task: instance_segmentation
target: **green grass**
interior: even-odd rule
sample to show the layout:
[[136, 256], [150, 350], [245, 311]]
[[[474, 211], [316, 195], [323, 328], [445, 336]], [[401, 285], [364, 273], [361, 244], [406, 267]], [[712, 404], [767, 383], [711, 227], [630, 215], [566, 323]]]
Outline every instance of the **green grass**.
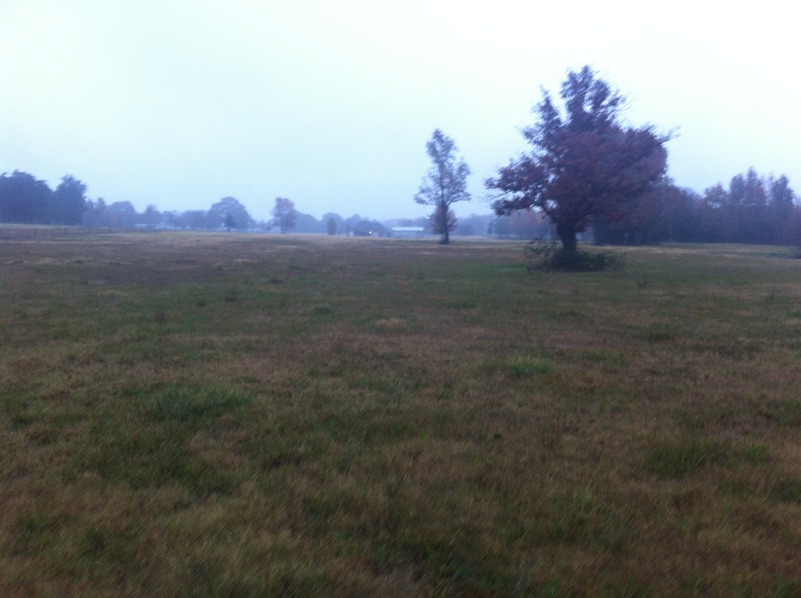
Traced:
[[801, 263], [770, 247], [700, 246], [623, 249], [626, 269], [612, 272], [552, 273], [527, 271], [522, 243], [463, 241], [447, 246], [422, 241], [232, 234], [30, 234], [19, 227], [3, 241], [0, 268], [0, 595], [393, 595], [798, 595], [801, 545]]

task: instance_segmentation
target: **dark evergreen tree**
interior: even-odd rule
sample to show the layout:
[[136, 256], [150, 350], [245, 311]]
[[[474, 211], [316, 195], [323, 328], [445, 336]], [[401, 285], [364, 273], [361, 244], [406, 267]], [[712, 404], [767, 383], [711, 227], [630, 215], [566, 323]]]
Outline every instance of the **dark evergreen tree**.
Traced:
[[77, 179], [70, 175], [67, 175], [62, 178], [61, 182], [52, 194], [51, 213], [51, 221], [58, 224], [75, 225], [81, 223], [86, 206], [86, 199], [85, 195], [87, 186]]
[[10, 175], [0, 174], [0, 221], [12, 223], [48, 223], [51, 219], [51, 210], [52, 192], [45, 181], [39, 180], [29, 173], [15, 171]]

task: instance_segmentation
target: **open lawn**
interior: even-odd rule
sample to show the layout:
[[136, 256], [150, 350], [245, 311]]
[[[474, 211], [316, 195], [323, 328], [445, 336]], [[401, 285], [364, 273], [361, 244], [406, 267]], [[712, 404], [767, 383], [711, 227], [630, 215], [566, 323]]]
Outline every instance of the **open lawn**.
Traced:
[[449, 247], [430, 241], [191, 233], [27, 235], [18, 229], [0, 234], [0, 596], [520, 595], [798, 595], [801, 591], [801, 263], [783, 249], [725, 246], [626, 249], [623, 271], [584, 274], [527, 272], [521, 243], [459, 240]]

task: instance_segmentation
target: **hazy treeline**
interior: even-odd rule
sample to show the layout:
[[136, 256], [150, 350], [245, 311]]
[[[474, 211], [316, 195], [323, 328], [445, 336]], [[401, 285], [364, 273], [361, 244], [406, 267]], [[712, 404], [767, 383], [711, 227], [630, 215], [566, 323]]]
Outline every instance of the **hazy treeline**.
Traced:
[[[596, 243], [640, 245], [664, 242], [721, 242], [755, 244], [801, 245], [801, 207], [787, 177], [760, 176], [753, 168], [744, 173], [734, 176], [727, 187], [717, 183], [700, 194], [690, 189], [677, 187], [668, 179], [630, 204], [621, 220], [609, 222], [597, 217], [585, 237], [591, 236]], [[492, 220], [487, 233], [493, 236], [524, 239], [553, 236], [552, 226], [541, 213], [534, 211], [520, 211]]]
[[78, 180], [69, 175], [64, 176], [55, 190], [51, 190], [45, 181], [39, 180], [27, 173], [16, 171], [11, 175], [0, 175], [0, 221], [12, 223], [31, 223], [75, 225], [81, 223], [86, 206], [85, 194], [86, 186]]
[[719, 183], [699, 194], [689, 189], [677, 187], [666, 180], [654, 190], [638, 199], [623, 220], [613, 223], [596, 220], [594, 230], [596, 242], [615, 244], [648, 244], [666, 241], [679, 242], [720, 242], [762, 244], [801, 244], [801, 207], [787, 177], [760, 176], [753, 168], [746, 173], [734, 176], [726, 187]]
[[[275, 226], [274, 221], [256, 221], [236, 198], [226, 197], [211, 205], [208, 210], [162, 211], [152, 203], [139, 213], [130, 201], [108, 202], [102, 198], [90, 199], [86, 197], [87, 186], [71, 175], [66, 175], [54, 191], [45, 182], [26, 172], [14, 171], [13, 174], [0, 174], [0, 222], [27, 224], [51, 224], [82, 225], [91, 227], [205, 230], [272, 230]], [[365, 234], [372, 230], [386, 235], [386, 228], [378, 222], [355, 215], [346, 218], [334, 213], [327, 213], [319, 220], [311, 215], [296, 211], [291, 230], [302, 233], [341, 234]]]
[[[595, 221], [592, 233], [596, 242], [611, 244], [649, 244], [661, 242], [720, 242], [801, 245], [801, 207], [787, 177], [760, 176], [753, 168], [733, 177], [727, 186], [718, 183], [700, 194], [690, 189], [677, 187], [667, 179], [653, 191], [641, 197], [630, 206], [625, 218], [615, 222]], [[209, 230], [270, 230], [275, 226], [271, 221], [254, 221], [243, 204], [233, 197], [226, 197], [213, 204], [207, 210], [161, 211], [153, 204], [140, 213], [129, 201], [106, 202], [103, 198], [92, 200], [86, 198], [86, 185], [71, 175], [66, 175], [54, 190], [31, 174], [15, 171], [12, 175], [0, 174], [0, 221], [10, 223], [81, 225], [93, 227]], [[425, 234], [432, 234], [429, 218], [399, 219], [382, 223], [356, 214], [346, 218], [330, 211], [317, 220], [313, 215], [296, 212], [292, 232], [338, 235], [387, 236], [391, 226], [413, 226], [422, 228]], [[481, 235], [526, 239], [551, 236], [551, 226], [540, 212], [522, 211], [506, 216], [472, 215], [459, 219], [454, 234], [462, 236]]]
[[[0, 174], [0, 222], [28, 224], [54, 224], [81, 225], [96, 228], [137, 228], [159, 230], [272, 230], [279, 228], [274, 220], [258, 221], [252, 218], [245, 206], [234, 197], [226, 197], [213, 204], [206, 210], [162, 211], [152, 203], [139, 213], [130, 201], [107, 202], [104, 198], [90, 199], [86, 197], [87, 186], [71, 175], [65, 176], [54, 191], [45, 182], [28, 173], [17, 171], [11, 174]], [[383, 223], [355, 214], [347, 218], [333, 212], [326, 213], [319, 220], [312, 215], [295, 211], [290, 229], [297, 233], [366, 236], [389, 236], [391, 226], [410, 226], [423, 228], [423, 234], [431, 234], [429, 218], [398, 219]], [[487, 235], [489, 224], [493, 217], [472, 215], [460, 221], [457, 235]]]

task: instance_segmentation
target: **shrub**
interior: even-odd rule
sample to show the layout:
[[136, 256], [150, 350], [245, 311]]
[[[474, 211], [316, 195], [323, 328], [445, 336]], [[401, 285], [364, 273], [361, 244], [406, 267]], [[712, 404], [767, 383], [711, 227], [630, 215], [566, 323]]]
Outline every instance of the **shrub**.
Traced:
[[624, 260], [621, 256], [605, 252], [569, 251], [562, 248], [558, 242], [539, 239], [528, 243], [524, 251], [527, 265], [530, 270], [543, 270], [548, 271], [559, 270], [581, 272], [611, 270], [621, 270], [624, 266]]

